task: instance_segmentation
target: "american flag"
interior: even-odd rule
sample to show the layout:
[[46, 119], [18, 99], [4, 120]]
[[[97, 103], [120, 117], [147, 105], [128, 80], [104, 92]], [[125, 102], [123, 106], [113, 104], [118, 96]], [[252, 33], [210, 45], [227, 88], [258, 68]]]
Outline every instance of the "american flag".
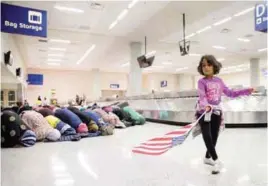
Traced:
[[204, 115], [207, 112], [204, 112], [196, 121], [192, 123], [180, 128], [177, 130], [170, 132], [166, 134], [162, 137], [157, 137], [149, 140], [144, 143], [140, 144], [140, 145], [133, 148], [132, 152], [135, 153], [147, 155], [160, 155], [166, 152], [175, 146], [182, 144], [188, 136], [194, 127]]
[[149, 140], [144, 143], [140, 144], [140, 145], [133, 148], [132, 152], [135, 153], [147, 155], [160, 155], [166, 152], [175, 146], [182, 144], [185, 140], [194, 126], [195, 126], [196, 122], [190, 124], [180, 128], [180, 129], [170, 132], [166, 134], [162, 137], [157, 137]]

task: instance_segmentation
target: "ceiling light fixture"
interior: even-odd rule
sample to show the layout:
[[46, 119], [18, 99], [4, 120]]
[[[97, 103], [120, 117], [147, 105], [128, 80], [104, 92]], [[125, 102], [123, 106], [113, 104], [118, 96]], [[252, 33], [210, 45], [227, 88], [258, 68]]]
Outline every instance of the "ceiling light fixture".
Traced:
[[208, 26], [204, 28], [197, 31], [198, 35], [199, 34], [212, 28], [211, 26]]
[[128, 63], [125, 63], [121, 65], [121, 67], [125, 67], [130, 65], [129, 61]]
[[61, 54], [48, 54], [48, 56], [59, 57], [63, 57], [65, 55]]
[[215, 26], [217, 26], [229, 21], [233, 18], [231, 17], [227, 17], [229, 18], [226, 18], [213, 24]]
[[51, 39], [48, 41], [55, 42], [64, 43], [68, 43], [68, 44], [72, 42], [69, 40], [53, 39]]
[[117, 21], [119, 21], [123, 19], [127, 14], [128, 13], [128, 9], [124, 9], [119, 15], [117, 18]]
[[201, 54], [190, 53], [189, 56], [201, 56]]
[[52, 59], [50, 58], [46, 61], [55, 61], [59, 62], [63, 60], [59, 59]]
[[180, 68], [177, 68], [176, 71], [179, 72], [177, 71], [182, 71], [188, 69], [190, 67], [184, 67]]
[[128, 5], [128, 9], [130, 9], [140, 0], [134, 0]]
[[119, 22], [117, 20], [115, 21], [109, 26], [109, 30], [110, 30]]
[[262, 48], [264, 49], [258, 49], [258, 52], [262, 52], [267, 50], [267, 48]]
[[226, 48], [222, 46], [211, 46], [216, 49], [225, 50]]
[[172, 65], [172, 62], [162, 62], [163, 65]]
[[66, 48], [49, 48], [49, 50], [53, 50], [62, 51], [66, 51]]
[[79, 9], [75, 8], [65, 7], [57, 5], [55, 6], [54, 7], [54, 8], [59, 10], [62, 11], [67, 11], [77, 13], [84, 13], [84, 10]]
[[237, 17], [245, 14], [249, 12], [254, 10], [255, 7], [251, 7], [251, 8], [246, 9], [238, 13], [234, 14], [235, 17]]
[[58, 63], [47, 63], [48, 65], [55, 66], [60, 66], [60, 64]]
[[162, 66], [152, 66], [152, 68], [165, 68]]
[[221, 62], [225, 60], [224, 58], [217, 58], [217, 61]]
[[77, 62], [77, 64], [79, 64], [88, 56], [90, 52], [94, 50], [96, 46], [94, 43], [85, 53]]
[[250, 42], [250, 40], [248, 39], [241, 38], [237, 38], [238, 41], [246, 42]]
[[184, 38], [187, 39], [188, 39], [196, 35], [196, 33], [192, 33], [188, 35]]

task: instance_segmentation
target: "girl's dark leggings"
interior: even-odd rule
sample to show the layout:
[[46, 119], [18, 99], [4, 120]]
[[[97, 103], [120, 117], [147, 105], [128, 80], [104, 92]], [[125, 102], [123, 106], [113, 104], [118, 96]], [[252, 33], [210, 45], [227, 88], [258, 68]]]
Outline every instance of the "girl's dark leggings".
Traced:
[[205, 122], [204, 120], [204, 116], [200, 119], [199, 123], [201, 128], [202, 135], [207, 149], [206, 156], [206, 158], [208, 158], [212, 157], [213, 160], [217, 160], [218, 158], [217, 154], [215, 149], [218, 137], [220, 127], [221, 123], [221, 115], [212, 114], [211, 117], [211, 121], [209, 122]]

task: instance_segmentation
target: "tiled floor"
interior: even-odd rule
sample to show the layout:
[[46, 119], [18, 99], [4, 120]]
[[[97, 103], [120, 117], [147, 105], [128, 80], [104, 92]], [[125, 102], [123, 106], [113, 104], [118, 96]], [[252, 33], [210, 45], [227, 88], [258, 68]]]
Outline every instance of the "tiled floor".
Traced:
[[1, 149], [2, 161], [1, 169], [2, 173], [2, 186], [114, 186], [265, 186], [268, 184], [267, 179], [267, 129], [227, 129], [221, 134], [217, 148], [220, 159], [224, 162], [224, 168], [222, 173], [218, 175], [211, 175], [209, 166], [203, 164], [202, 160], [205, 150], [201, 136], [193, 140], [190, 135], [184, 144], [175, 148], [160, 156], [156, 157], [132, 154], [131, 151], [132, 147], [152, 137], [165, 134], [165, 133], [173, 130], [178, 127], [151, 123], [142, 126], [138, 126], [116, 131], [114, 136], [110, 136], [84, 139], [78, 142], [44, 143], [39, 143], [30, 148], [5, 149]]

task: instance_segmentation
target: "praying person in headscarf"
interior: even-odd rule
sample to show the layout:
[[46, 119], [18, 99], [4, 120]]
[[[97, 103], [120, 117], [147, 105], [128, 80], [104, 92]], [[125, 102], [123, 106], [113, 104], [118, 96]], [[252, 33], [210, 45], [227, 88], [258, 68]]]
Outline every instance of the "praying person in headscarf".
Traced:
[[15, 111], [6, 110], [1, 113], [1, 147], [13, 147], [20, 144], [26, 147], [29, 147], [34, 145], [36, 141], [36, 137], [34, 132], [30, 130], [29, 129], [23, 122], [17, 113], [13, 112]]

